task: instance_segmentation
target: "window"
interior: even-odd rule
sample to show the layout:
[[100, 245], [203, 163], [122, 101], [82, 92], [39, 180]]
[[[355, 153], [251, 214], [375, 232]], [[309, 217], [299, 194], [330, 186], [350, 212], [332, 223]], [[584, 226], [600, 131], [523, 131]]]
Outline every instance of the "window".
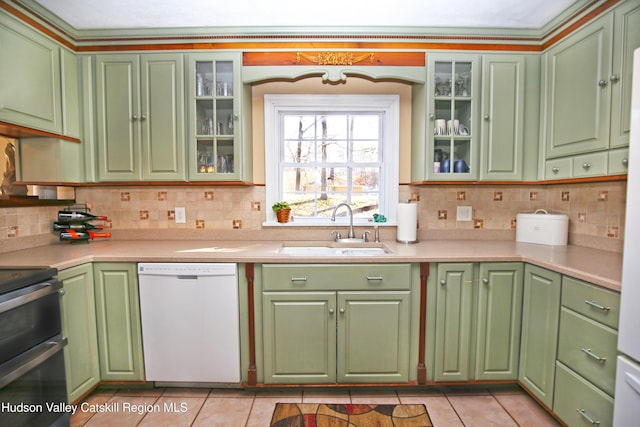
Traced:
[[[343, 202], [352, 205], [355, 223], [366, 224], [376, 212], [385, 215], [391, 224], [395, 222], [398, 193], [399, 108], [399, 95], [265, 95], [265, 150], [266, 192], [268, 208], [277, 201], [285, 200], [291, 204], [295, 223], [299, 225], [328, 225], [335, 206]], [[339, 216], [346, 219], [346, 209], [340, 209]], [[269, 210], [268, 222], [273, 222], [274, 214]]]

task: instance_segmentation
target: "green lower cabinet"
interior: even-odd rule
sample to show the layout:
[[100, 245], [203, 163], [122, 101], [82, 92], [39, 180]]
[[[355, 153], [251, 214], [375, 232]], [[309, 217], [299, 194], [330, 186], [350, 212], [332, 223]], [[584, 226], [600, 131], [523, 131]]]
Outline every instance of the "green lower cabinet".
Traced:
[[69, 340], [64, 349], [65, 369], [68, 398], [69, 403], [75, 402], [93, 389], [100, 382], [100, 370], [98, 360], [98, 343], [97, 339], [93, 268], [91, 264], [85, 264], [60, 271], [57, 277], [63, 284], [61, 303], [62, 311], [62, 328], [64, 336]]
[[518, 380], [525, 387], [541, 402], [549, 408], [553, 407], [553, 399], [559, 317], [561, 284], [561, 274], [527, 264], [525, 268], [520, 356]]
[[263, 292], [264, 383], [363, 383], [407, 382], [409, 366], [409, 313], [410, 291], [374, 292]]
[[336, 296], [335, 292], [264, 292], [263, 297], [264, 371], [265, 383], [336, 383], [336, 337], [335, 324]]
[[100, 373], [102, 381], [145, 381], [139, 299], [136, 263], [94, 263], [95, 290], [97, 323], [98, 345], [100, 357]]
[[557, 416], [569, 426], [582, 426], [597, 425], [601, 427], [608, 427], [613, 425], [613, 415], [614, 399], [558, 361], [557, 366], [555, 384], [555, 397], [553, 411]]
[[338, 334], [338, 382], [365, 383], [408, 382], [409, 356], [409, 321], [410, 291], [399, 292], [393, 291], [381, 291], [376, 293], [360, 292], [338, 292], [337, 330]]
[[440, 263], [437, 267], [436, 300], [434, 375], [434, 381], [466, 381], [470, 379], [471, 328], [473, 291], [473, 263]]
[[518, 375], [523, 289], [523, 272], [524, 268], [522, 263], [481, 263], [479, 273], [478, 296], [478, 312], [476, 326], [475, 370], [475, 380], [505, 380], [516, 379]]

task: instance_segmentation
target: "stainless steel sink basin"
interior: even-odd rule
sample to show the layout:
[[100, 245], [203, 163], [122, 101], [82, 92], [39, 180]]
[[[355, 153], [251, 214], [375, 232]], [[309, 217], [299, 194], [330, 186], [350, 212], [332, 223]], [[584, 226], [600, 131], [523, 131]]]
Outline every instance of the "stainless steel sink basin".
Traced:
[[285, 242], [279, 250], [279, 253], [285, 255], [300, 256], [379, 256], [391, 253], [387, 248], [380, 244], [368, 243], [348, 244], [329, 242]]

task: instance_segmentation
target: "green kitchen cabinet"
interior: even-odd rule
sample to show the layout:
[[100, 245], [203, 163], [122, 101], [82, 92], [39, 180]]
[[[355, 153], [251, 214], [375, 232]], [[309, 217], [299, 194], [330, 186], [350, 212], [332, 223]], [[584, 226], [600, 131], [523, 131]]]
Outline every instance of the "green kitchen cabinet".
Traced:
[[18, 125], [58, 134], [62, 134], [62, 91], [60, 69], [60, 49], [57, 44], [37, 31], [25, 25], [0, 9], [0, 50], [4, 59], [0, 62], [0, 120]]
[[473, 263], [438, 263], [437, 268], [437, 273], [435, 298], [436, 310], [435, 324], [432, 329], [435, 334], [434, 381], [468, 381], [471, 377], [471, 325], [473, 313]]
[[478, 311], [476, 325], [475, 370], [474, 378], [478, 380], [509, 380], [518, 378], [518, 366], [520, 354], [520, 338], [522, 311], [523, 287], [523, 276], [524, 268], [522, 263], [481, 263], [479, 267], [478, 298]]
[[99, 181], [149, 181], [154, 180], [181, 181], [185, 179], [184, 78], [183, 54], [160, 53], [156, 54], [98, 54], [95, 59], [96, 85], [97, 171]]
[[553, 402], [554, 382], [560, 305], [561, 283], [561, 274], [536, 266], [526, 264], [524, 272], [524, 282], [520, 355], [518, 379], [523, 386], [543, 404], [551, 409]]
[[525, 77], [526, 59], [524, 55], [503, 55], [496, 54], [482, 56], [482, 116], [481, 133], [482, 137], [480, 180], [493, 180], [510, 181], [523, 179], [525, 129], [524, 125], [525, 115]]
[[437, 263], [436, 279], [426, 300], [435, 302], [427, 309], [435, 311], [435, 315], [428, 316], [428, 334], [433, 336], [433, 381], [510, 380], [517, 379], [520, 344], [520, 333], [523, 280], [523, 263], [497, 262], [499, 263]]
[[63, 283], [61, 303], [62, 315], [62, 328], [64, 336], [69, 340], [64, 349], [65, 369], [68, 398], [69, 403], [75, 402], [91, 391], [100, 382], [100, 374], [96, 320], [96, 313], [93, 269], [91, 264], [85, 264], [60, 271], [57, 277]]
[[410, 334], [411, 270], [409, 264], [387, 265], [287, 265], [263, 265], [262, 319], [264, 382], [269, 384], [394, 383], [409, 382]]
[[187, 55], [187, 132], [189, 144], [188, 171], [189, 179], [193, 181], [233, 181], [242, 180], [249, 171], [245, 169], [245, 159], [248, 153], [243, 144], [243, 121], [241, 115], [244, 95], [242, 81], [240, 77], [241, 53], [195, 53]]
[[426, 154], [425, 179], [440, 180], [478, 180], [479, 154], [481, 127], [479, 123], [479, 102], [481, 94], [480, 75], [480, 56], [473, 54], [447, 53], [429, 53], [427, 57], [426, 116]]
[[75, 53], [65, 48], [60, 48], [61, 80], [62, 108], [62, 134], [73, 138], [82, 139], [81, 99], [80, 90], [80, 66], [79, 61]]
[[145, 380], [142, 341], [141, 323], [136, 263], [114, 263], [102, 262], [94, 264], [94, 270], [98, 347], [100, 359], [100, 376], [103, 381], [141, 381]]

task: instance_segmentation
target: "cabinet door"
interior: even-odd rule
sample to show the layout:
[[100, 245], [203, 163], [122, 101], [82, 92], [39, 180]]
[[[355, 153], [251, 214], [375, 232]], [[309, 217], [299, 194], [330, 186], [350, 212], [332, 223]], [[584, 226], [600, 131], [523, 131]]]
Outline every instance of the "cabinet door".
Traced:
[[561, 275], [536, 266], [525, 265], [524, 282], [523, 307], [519, 374], [518, 379], [537, 399], [548, 407], [552, 408], [559, 318]]
[[473, 268], [471, 263], [438, 263], [436, 298], [435, 354], [434, 381], [469, 381], [470, 347], [470, 335], [472, 312], [472, 284]]
[[94, 268], [98, 342], [100, 362], [101, 379], [107, 381], [141, 381], [145, 379], [144, 370], [140, 310], [136, 265], [132, 263], [95, 263]]
[[614, 12], [614, 40], [612, 73], [610, 77], [610, 82], [612, 91], [610, 144], [611, 148], [629, 146], [629, 137], [631, 110], [631, 88], [633, 69], [633, 51], [640, 46], [640, 6], [637, 2], [625, 2]]
[[79, 64], [76, 54], [66, 49], [62, 48], [60, 50], [61, 59], [62, 91], [62, 130], [64, 135], [81, 139], [80, 96]]
[[409, 317], [410, 291], [398, 292], [379, 291], [370, 293], [366, 292], [338, 292], [338, 382], [361, 383], [408, 382], [409, 360]]
[[62, 312], [62, 327], [63, 333], [68, 339], [68, 343], [64, 349], [64, 353], [68, 399], [70, 403], [75, 402], [93, 389], [100, 382], [100, 370], [98, 360], [98, 348], [96, 328], [96, 316], [94, 290], [94, 278], [91, 264], [86, 264], [61, 271], [58, 275], [58, 279], [63, 282], [63, 295], [61, 300]]
[[0, 120], [32, 128], [60, 134], [62, 130], [60, 63], [59, 47], [55, 43], [34, 30], [25, 26], [0, 10], [0, 50], [3, 58], [0, 62]]
[[485, 55], [483, 59], [482, 106], [482, 142], [480, 180], [521, 180], [523, 176], [524, 108], [525, 72], [525, 58], [521, 55]]
[[483, 380], [500, 380], [517, 379], [520, 344], [520, 336], [523, 282], [523, 263], [481, 263], [479, 277], [477, 331], [475, 365], [475, 378]]
[[96, 60], [96, 84], [98, 163], [98, 178], [102, 181], [130, 180], [135, 181], [141, 179], [140, 150], [140, 127], [138, 123], [140, 119], [139, 92], [139, 55], [123, 54], [116, 55], [97, 55]]
[[334, 383], [336, 379], [336, 292], [286, 292], [268, 293], [264, 292], [263, 300], [264, 383]]
[[184, 88], [183, 54], [149, 54], [141, 56], [141, 109], [140, 124], [142, 128], [142, 160], [143, 166], [142, 179], [147, 180], [185, 180], [185, 167]]
[[613, 16], [609, 15], [595, 21], [555, 46], [547, 52], [547, 70], [546, 74], [548, 89], [546, 111], [546, 157], [549, 158], [576, 154], [609, 148], [610, 109], [611, 91], [608, 83], [610, 74]]
[[427, 54], [427, 113], [429, 117], [426, 121], [427, 147], [427, 174], [429, 178], [439, 180], [474, 180], [478, 178], [480, 125], [477, 120], [480, 95], [480, 72], [478, 55], [452, 54]]

